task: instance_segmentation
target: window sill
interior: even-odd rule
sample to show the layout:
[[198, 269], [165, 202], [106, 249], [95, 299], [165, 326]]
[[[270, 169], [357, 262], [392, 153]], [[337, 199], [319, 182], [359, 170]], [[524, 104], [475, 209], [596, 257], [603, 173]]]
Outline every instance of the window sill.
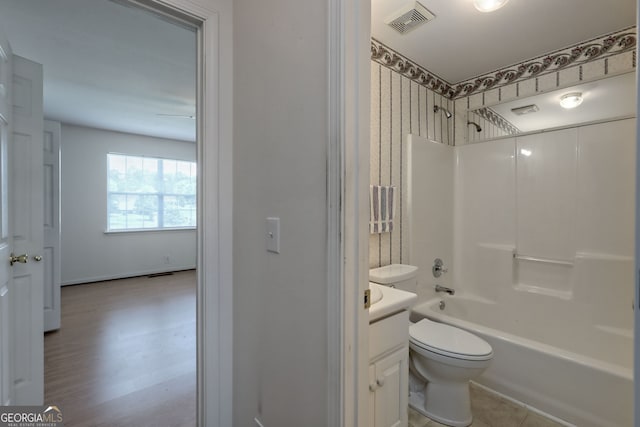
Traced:
[[187, 231], [195, 231], [197, 227], [176, 227], [174, 228], [148, 229], [137, 229], [115, 230], [105, 230], [103, 234], [115, 234], [113, 235], [122, 234], [141, 233], [160, 232], [164, 232]]

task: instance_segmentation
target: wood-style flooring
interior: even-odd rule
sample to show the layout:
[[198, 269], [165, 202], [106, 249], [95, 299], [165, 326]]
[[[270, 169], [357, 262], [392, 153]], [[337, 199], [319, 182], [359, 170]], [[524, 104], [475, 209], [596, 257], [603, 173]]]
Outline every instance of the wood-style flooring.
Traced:
[[65, 427], [85, 426], [134, 427], [194, 427], [196, 423], [196, 280], [195, 270], [151, 278], [143, 277], [63, 287], [61, 292], [62, 322], [61, 330], [45, 334], [45, 404], [58, 406], [62, 409]]

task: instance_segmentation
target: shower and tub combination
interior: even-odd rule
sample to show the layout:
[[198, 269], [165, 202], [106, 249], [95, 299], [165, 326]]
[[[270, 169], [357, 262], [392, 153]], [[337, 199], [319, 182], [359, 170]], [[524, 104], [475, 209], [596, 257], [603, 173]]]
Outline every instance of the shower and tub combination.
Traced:
[[[403, 235], [408, 239], [409, 261], [420, 269], [418, 293], [419, 300], [412, 313], [412, 322], [427, 318], [466, 329], [490, 343], [494, 353], [493, 363], [475, 382], [567, 424], [592, 427], [632, 426], [633, 400], [633, 257], [635, 149], [635, 119], [624, 119], [455, 147], [445, 146], [410, 134], [407, 139], [406, 205], [409, 217]], [[451, 270], [437, 279], [432, 273], [434, 258], [442, 258]], [[434, 290], [437, 284], [440, 290], [455, 289], [455, 295]]]
[[[516, 300], [510, 303], [489, 301], [473, 295], [458, 295], [444, 298], [444, 310], [439, 308], [441, 297], [423, 303], [414, 308], [411, 319], [415, 321], [422, 317], [452, 325], [471, 332], [488, 342], [493, 349], [493, 362], [476, 382], [502, 394], [576, 426], [632, 426], [633, 385], [632, 358], [632, 330], [615, 330], [604, 325], [586, 324], [578, 319], [568, 319], [561, 314], [552, 319], [548, 313], [562, 313], [562, 307], [549, 307], [540, 312], [536, 307], [552, 306], [539, 295], [538, 301]], [[540, 331], [549, 330], [549, 334], [534, 334], [535, 328]], [[553, 323], [562, 327], [556, 329], [548, 326]]]

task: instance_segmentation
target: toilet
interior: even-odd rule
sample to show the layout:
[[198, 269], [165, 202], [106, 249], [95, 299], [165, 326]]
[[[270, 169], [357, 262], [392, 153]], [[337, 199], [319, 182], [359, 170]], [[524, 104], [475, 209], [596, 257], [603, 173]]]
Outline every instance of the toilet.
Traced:
[[[493, 355], [492, 347], [481, 338], [461, 329], [425, 318], [409, 325], [410, 393], [409, 404], [413, 409], [438, 422], [455, 427], [468, 427], [472, 422], [469, 388], [469, 381], [479, 376], [490, 365]], [[418, 267], [403, 264], [394, 264], [370, 270], [369, 281], [416, 293]]]

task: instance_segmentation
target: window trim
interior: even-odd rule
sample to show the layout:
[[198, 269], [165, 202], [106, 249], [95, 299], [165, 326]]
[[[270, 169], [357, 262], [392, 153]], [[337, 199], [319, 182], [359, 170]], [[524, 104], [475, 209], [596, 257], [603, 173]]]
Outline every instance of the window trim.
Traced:
[[[158, 192], [153, 193], [149, 192], [139, 193], [127, 191], [109, 191], [109, 185], [110, 175], [109, 160], [110, 156], [121, 156], [141, 159], [143, 160], [147, 159], [159, 161], [169, 161], [190, 163], [192, 167], [196, 168], [195, 177], [197, 187], [198, 172], [197, 160], [190, 160], [175, 158], [134, 154], [130, 154], [118, 152], [107, 152], [106, 161], [107, 159], [106, 182], [106, 225], [104, 233], [108, 234], [131, 233], [161, 231], [169, 231], [196, 230], [198, 221], [197, 216], [197, 199], [198, 193], [197, 188], [194, 194], [186, 194]], [[163, 212], [160, 211], [164, 204], [162, 203], [165, 197], [196, 197], [195, 221], [195, 225], [160, 227], [138, 228], [124, 228], [110, 229], [110, 213], [109, 204], [110, 196], [114, 194], [137, 196], [154, 196], [158, 198], [158, 222], [164, 217]], [[158, 162], [158, 169], [164, 176], [164, 172], [162, 164]]]
[[186, 226], [184, 227], [178, 227], [156, 228], [151, 228], [125, 229], [111, 230], [105, 229], [104, 234], [117, 234], [138, 233], [161, 232], [189, 231], [196, 231], [198, 227], [194, 226]]

